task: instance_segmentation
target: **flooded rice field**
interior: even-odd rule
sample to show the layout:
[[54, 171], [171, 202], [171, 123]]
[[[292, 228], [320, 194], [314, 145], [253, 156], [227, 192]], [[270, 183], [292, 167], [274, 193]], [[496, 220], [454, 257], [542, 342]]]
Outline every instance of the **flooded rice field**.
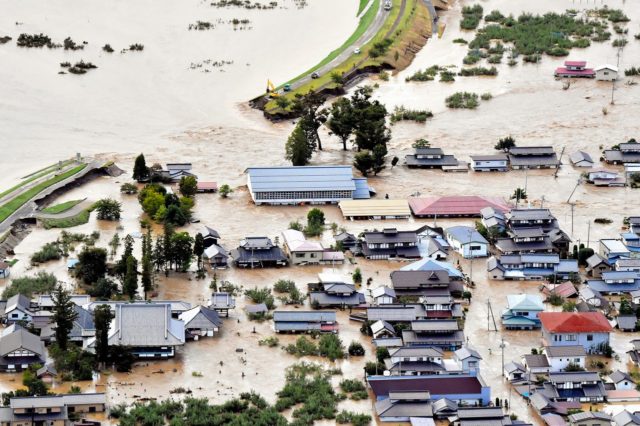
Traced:
[[[184, 3], [154, 2], [154, 20], [145, 19], [153, 2], [118, 3], [76, 2], [72, 13], [66, 13], [57, 0], [44, 5], [30, 0], [17, 3], [0, 0], [0, 35], [43, 31], [59, 42], [67, 36], [90, 42], [84, 51], [18, 49], [13, 41], [0, 47], [0, 143], [5, 150], [2, 188], [24, 174], [80, 152], [115, 160], [128, 174], [118, 179], [101, 178], [67, 193], [59, 200], [115, 198], [123, 203], [123, 218], [119, 226], [92, 220], [72, 231], [89, 233], [98, 228], [102, 234], [98, 244], [105, 247], [115, 232], [123, 235], [140, 229], [141, 211], [136, 198], [119, 194], [119, 184], [128, 180], [134, 156], [143, 151], [149, 162], [191, 161], [198, 178], [231, 184], [235, 191], [226, 201], [215, 195], [198, 195], [194, 214], [205, 224], [219, 230], [224, 247], [232, 250], [245, 235], [277, 236], [292, 220], [304, 218], [309, 207], [255, 207], [246, 191], [244, 170], [251, 165], [284, 165], [283, 148], [292, 123], [270, 124], [243, 102], [262, 91], [267, 78], [280, 83], [311, 66], [345, 38], [356, 24], [356, 1], [315, 0], [299, 10], [292, 0], [273, 10], [216, 9], [203, 2]], [[612, 84], [590, 80], [574, 81], [567, 91], [552, 73], [563, 59], [546, 57], [537, 65], [498, 66], [498, 77], [458, 77], [455, 83], [407, 83], [404, 78], [431, 65], [461, 65], [468, 48], [451, 42], [460, 36], [470, 40], [474, 35], [458, 30], [462, 4], [481, 3], [486, 13], [494, 9], [507, 13], [583, 10], [604, 5], [622, 9], [630, 18], [628, 44], [619, 57], [620, 70], [640, 64], [640, 43], [632, 35], [640, 32], [640, 3], [631, 1], [488, 0], [456, 3], [440, 19], [447, 25], [442, 39], [431, 39], [410, 67], [386, 82], [369, 79], [362, 84], [380, 84], [374, 95], [392, 109], [397, 105], [434, 111], [434, 118], [423, 125], [400, 123], [393, 126], [389, 154], [402, 158], [411, 151], [411, 143], [422, 136], [465, 162], [471, 154], [491, 154], [498, 139], [511, 134], [522, 145], [552, 144], [562, 156], [563, 166], [556, 177], [553, 171], [513, 171], [503, 174], [447, 173], [396, 166], [369, 180], [380, 196], [403, 199], [413, 195], [482, 195], [508, 198], [516, 187], [526, 187], [530, 205], [550, 207], [567, 234], [595, 249], [599, 238], [619, 236], [623, 217], [640, 213], [640, 192], [627, 188], [599, 188], [579, 184], [570, 201], [575, 202], [573, 216], [568, 202], [582, 171], [571, 166], [567, 156], [580, 148], [598, 159], [601, 149], [640, 136], [640, 87], [626, 77], [615, 85], [615, 105], [610, 105]], [[270, 322], [250, 322], [244, 313], [245, 298], [239, 296], [237, 308], [224, 323], [220, 336], [187, 344], [173, 360], [137, 365], [131, 374], [108, 373], [80, 386], [84, 389], [106, 390], [111, 403], [130, 401], [135, 397], [164, 398], [178, 385], [217, 403], [254, 389], [272, 402], [284, 382], [284, 369], [298, 360], [278, 348], [259, 347], [258, 340], [274, 334]], [[538, 293], [539, 282], [495, 282], [487, 279], [484, 259], [473, 261], [473, 278], [476, 283], [464, 330], [470, 344], [482, 353], [481, 372], [492, 389], [492, 397], [510, 398], [513, 412], [537, 425], [541, 422], [501, 377], [503, 339], [505, 363], [539, 346], [540, 332], [501, 331], [487, 331], [487, 299], [497, 318], [505, 307], [507, 293]], [[217, 277], [248, 288], [270, 286], [280, 278], [291, 278], [302, 291], [323, 269], [319, 267], [298, 267], [282, 269], [217, 271]], [[168, 278], [157, 276], [158, 298], [206, 303], [211, 276], [197, 281], [192, 274], [172, 273]], [[360, 324], [348, 321], [348, 312], [339, 312], [340, 336], [345, 344], [360, 339], [368, 350], [367, 356], [337, 362], [345, 377], [362, 377], [362, 368], [373, 352], [369, 340], [359, 333]], [[17, 248], [13, 276], [34, 273], [27, 260], [32, 252], [57, 237], [60, 231], [37, 228]], [[346, 274], [359, 267], [374, 287], [390, 283], [389, 274], [403, 263], [359, 260], [334, 268]], [[390, 225], [409, 230], [433, 220], [347, 222], [335, 206], [322, 207], [328, 219], [353, 232]], [[572, 51], [568, 58], [586, 60], [593, 66], [619, 62], [611, 41]], [[350, 164], [354, 153], [341, 151], [338, 139], [322, 131], [324, 151], [314, 155], [313, 164]], [[475, 110], [446, 110], [443, 98], [463, 90], [494, 95]], [[226, 25], [204, 32], [187, 31], [189, 23], [216, 19], [249, 18], [253, 29], [239, 32]], [[58, 63], [68, 56], [94, 61], [100, 67], [84, 76], [58, 75]], [[628, 341], [639, 334], [612, 334], [612, 346], [621, 359], [612, 361], [608, 369], [627, 368]], [[233, 60], [233, 64], [208, 73], [188, 68], [190, 64], [207, 60]], [[72, 288], [64, 260], [37, 268], [52, 271]], [[371, 413], [371, 401], [344, 401], [339, 407]], [[1, 375], [0, 392], [20, 386], [20, 376]], [[137, 41], [145, 45], [144, 51], [119, 54], [119, 49]], [[473, 220], [437, 220], [437, 225], [471, 224]], [[109, 57], [99, 47], [108, 42], [117, 50]], [[597, 216], [614, 220], [610, 225], [592, 224]], [[295, 341], [295, 336], [280, 336], [281, 345]], [[327, 246], [333, 241], [329, 231], [322, 237]], [[468, 261], [460, 261], [466, 273], [472, 272]], [[67, 384], [54, 386], [54, 391], [69, 388]], [[198, 224], [185, 228], [196, 233]]]

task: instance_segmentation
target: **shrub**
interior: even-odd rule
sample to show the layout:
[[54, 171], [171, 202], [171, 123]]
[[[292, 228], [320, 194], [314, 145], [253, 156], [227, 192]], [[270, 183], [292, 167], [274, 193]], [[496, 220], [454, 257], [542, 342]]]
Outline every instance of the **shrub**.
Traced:
[[318, 355], [318, 347], [315, 343], [311, 341], [305, 336], [300, 336], [294, 344], [287, 345], [284, 349], [287, 353], [294, 355], [298, 357]]
[[481, 96], [481, 100], [486, 101], [491, 100], [493, 98], [492, 94], [487, 92], [488, 93], [483, 93]]
[[546, 301], [552, 305], [555, 306], [562, 306], [564, 302], [565, 301], [563, 297], [557, 294], [553, 293], [547, 297]]
[[462, 68], [459, 74], [461, 76], [497, 76], [498, 72], [496, 67], [487, 68], [483, 67], [472, 67], [470, 68]]
[[335, 334], [326, 334], [320, 337], [318, 346], [319, 352], [321, 356], [329, 358], [331, 361], [335, 361], [337, 359], [342, 359], [344, 356], [344, 348], [341, 339]]
[[266, 305], [267, 309], [271, 310], [275, 308], [275, 302], [270, 289], [264, 288], [258, 289], [256, 286], [254, 289], [246, 290], [245, 295], [254, 303], [258, 304], [263, 303]]
[[440, 74], [440, 81], [443, 82], [451, 82], [455, 81], [455, 73], [447, 70], [448, 71], [441, 71]]
[[450, 96], [445, 99], [445, 103], [448, 108], [457, 109], [461, 108], [466, 109], [475, 109], [479, 105], [478, 96], [477, 94], [468, 92], [457, 92]]
[[460, 23], [460, 28], [466, 30], [472, 30], [477, 28], [479, 24], [483, 14], [483, 7], [477, 4], [472, 6], [464, 6], [462, 9], [462, 16], [463, 18]]
[[378, 58], [376, 57], [384, 56], [393, 42], [390, 38], [385, 38], [384, 40], [374, 43], [373, 47], [369, 51], [369, 56], [373, 58]]
[[435, 65], [430, 67], [423, 70], [419, 70], [415, 72], [412, 76], [410, 76], [405, 79], [407, 82], [414, 81], [430, 81], [434, 79], [436, 74], [442, 69], [439, 66]]
[[399, 121], [407, 120], [419, 122], [424, 123], [429, 118], [433, 117], [433, 112], [426, 110], [414, 110], [408, 109], [403, 106], [396, 106], [393, 113], [391, 114], [390, 119], [391, 123], [393, 124]]
[[258, 341], [259, 346], [266, 346], [271, 348], [273, 347], [277, 347], [279, 344], [279, 340], [278, 338], [274, 336], [270, 336], [260, 340]]
[[364, 356], [365, 354], [365, 350], [361, 343], [360, 343], [356, 341], [352, 341], [348, 347], [348, 351], [349, 355], [354, 356]]
[[17, 294], [21, 294], [30, 298], [35, 294], [50, 294], [55, 288], [58, 282], [55, 275], [40, 271], [35, 276], [14, 278], [8, 286], [3, 290], [2, 299], [7, 299]]
[[357, 379], [343, 379], [339, 385], [341, 390], [346, 393], [351, 393], [366, 390], [365, 386], [363, 382]]
[[43, 263], [52, 260], [59, 260], [62, 256], [63, 252], [58, 243], [56, 242], [50, 242], [52, 243], [47, 243], [43, 246], [38, 251], [33, 253], [30, 259], [32, 264]]

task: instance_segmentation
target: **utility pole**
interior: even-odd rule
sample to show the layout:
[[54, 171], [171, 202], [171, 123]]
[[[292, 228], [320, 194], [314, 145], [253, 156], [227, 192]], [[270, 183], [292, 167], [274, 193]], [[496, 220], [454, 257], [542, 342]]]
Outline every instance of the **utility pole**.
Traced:
[[587, 223], [588, 225], [587, 242], [587, 243], [586, 247], [589, 248], [590, 246], [590, 219]]
[[504, 347], [505, 349], [504, 337], [501, 336], [501, 342], [500, 347], [502, 351], [502, 375], [504, 378]]
[[574, 211], [575, 203], [570, 203], [571, 209], [571, 237], [573, 240], [574, 226]]

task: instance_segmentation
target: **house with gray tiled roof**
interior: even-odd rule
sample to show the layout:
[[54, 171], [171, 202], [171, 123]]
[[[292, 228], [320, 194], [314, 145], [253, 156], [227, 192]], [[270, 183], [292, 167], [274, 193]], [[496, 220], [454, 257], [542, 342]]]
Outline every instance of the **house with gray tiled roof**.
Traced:
[[197, 306], [180, 314], [179, 319], [184, 322], [184, 326], [187, 338], [197, 339], [199, 337], [212, 336], [219, 331], [222, 324], [222, 321], [217, 311], [203, 306]]
[[7, 299], [3, 315], [6, 322], [10, 324], [17, 322], [24, 322], [29, 323], [33, 319], [34, 313], [31, 307], [31, 302], [29, 298], [21, 294], [17, 294]]
[[5, 371], [12, 372], [26, 370], [30, 365], [37, 364], [44, 364], [46, 357], [46, 352], [43, 344], [39, 337], [20, 326], [16, 325], [11, 332], [3, 334], [0, 338], [0, 371]]
[[[156, 303], [149, 304], [137, 303], [122, 303], [115, 305], [115, 317], [111, 324], [108, 339], [108, 346], [121, 346], [129, 348], [132, 354], [139, 358], [168, 358], [174, 356], [177, 348], [185, 344], [185, 326], [183, 321], [172, 318], [171, 311], [171, 305]], [[86, 345], [88, 350], [95, 350], [95, 338]]]

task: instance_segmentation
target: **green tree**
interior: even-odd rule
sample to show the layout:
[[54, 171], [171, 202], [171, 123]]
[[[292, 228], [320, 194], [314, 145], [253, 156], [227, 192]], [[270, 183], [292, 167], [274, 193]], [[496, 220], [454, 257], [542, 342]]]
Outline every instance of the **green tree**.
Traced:
[[423, 148], [428, 148], [430, 147], [430, 143], [428, 140], [422, 138], [415, 140], [415, 141], [412, 145], [412, 147], [416, 149]]
[[194, 241], [192, 237], [186, 232], [180, 232], [172, 234], [171, 238], [171, 257], [177, 269], [178, 268], [185, 273], [188, 269], [191, 262], [193, 250], [192, 245]]
[[356, 284], [361, 284], [363, 279], [362, 274], [360, 268], [356, 268], [352, 275], [353, 282]]
[[129, 297], [130, 300], [134, 300], [137, 293], [138, 287], [137, 266], [137, 262], [134, 256], [130, 255], [126, 261], [126, 272], [124, 277], [123, 288], [123, 294]]
[[171, 204], [165, 211], [164, 216], [162, 219], [165, 223], [170, 223], [179, 226], [183, 226], [188, 222], [188, 218], [185, 214], [184, 210], [180, 208], [180, 206], [175, 204]]
[[339, 137], [343, 145], [343, 150], [347, 150], [347, 142], [353, 132], [355, 124], [355, 118], [353, 109], [351, 105], [351, 101], [347, 98], [343, 97], [334, 102], [330, 111], [330, 117], [327, 122], [327, 126], [335, 135]]
[[363, 150], [355, 154], [354, 158], [354, 162], [353, 164], [356, 169], [361, 172], [363, 176], [367, 176], [370, 171], [371, 171], [375, 164], [375, 160], [371, 152], [367, 150]]
[[635, 313], [633, 307], [630, 302], [628, 298], [624, 297], [622, 297], [620, 301], [619, 314], [622, 315], [634, 315]]
[[142, 181], [149, 178], [149, 169], [146, 165], [146, 161], [144, 156], [142, 153], [136, 157], [134, 165], [133, 174], [132, 178], [138, 181]]
[[316, 147], [322, 151], [322, 146], [318, 131], [319, 127], [326, 121], [326, 112], [319, 109], [324, 103], [325, 97], [320, 93], [311, 90], [305, 94], [297, 93], [294, 98], [292, 106], [292, 111], [301, 117], [298, 124], [306, 136], [306, 138], [313, 151]]
[[55, 324], [55, 336], [57, 345], [63, 350], [67, 349], [69, 338], [69, 334], [73, 327], [73, 323], [78, 315], [75, 309], [75, 305], [71, 298], [70, 294], [59, 285], [58, 285], [52, 295], [53, 307], [52, 323]]
[[202, 270], [202, 257], [205, 249], [204, 246], [204, 239], [201, 233], [197, 233], [194, 240], [193, 251], [197, 259], [197, 264], [198, 270]]
[[165, 199], [163, 195], [154, 191], [150, 191], [144, 198], [142, 202], [142, 208], [144, 212], [151, 217], [155, 218], [158, 212], [161, 208], [165, 208]]
[[121, 257], [117, 263], [116, 262], [115, 272], [118, 277], [123, 280], [126, 273], [127, 267], [127, 259], [133, 255], [133, 247], [134, 241], [132, 236], [129, 233], [124, 239], [124, 250]]
[[514, 199], [518, 201], [521, 200], [527, 200], [528, 197], [526, 191], [522, 188], [519, 187], [514, 190], [514, 192], [510, 198], [510, 199]]
[[111, 240], [110, 239], [109, 245], [111, 249], [110, 256], [111, 258], [115, 257], [116, 254], [118, 249], [121, 244], [120, 239], [119, 233], [115, 233]]
[[92, 284], [105, 276], [107, 269], [106, 263], [107, 259], [107, 253], [106, 249], [95, 247], [85, 246], [78, 256], [78, 264], [76, 265], [75, 272], [76, 277], [82, 280], [86, 284]]
[[219, 193], [220, 197], [224, 198], [228, 198], [228, 197], [232, 192], [233, 194], [233, 189], [227, 184], [222, 184], [219, 189]]
[[126, 194], [130, 195], [135, 194], [139, 191], [136, 185], [132, 183], [127, 182], [127, 183], [122, 184], [120, 188], [120, 192]]
[[385, 145], [391, 138], [390, 132], [386, 125], [386, 120], [387, 112], [386, 107], [377, 101], [371, 101], [372, 91], [371, 87], [366, 86], [356, 90], [351, 99], [352, 107], [354, 111], [355, 123], [354, 127], [355, 141], [358, 150], [372, 150], [377, 145]]
[[326, 225], [325, 224], [325, 216], [323, 211], [317, 208], [313, 208], [308, 212], [307, 217], [308, 224], [316, 224], [322, 226]]
[[285, 146], [285, 158], [291, 162], [293, 166], [303, 166], [308, 164], [312, 156], [314, 149], [313, 143], [309, 140], [307, 135], [302, 127], [300, 123], [298, 123], [289, 137]]
[[48, 389], [46, 385], [42, 380], [37, 377], [35, 368], [31, 367], [23, 371], [22, 377], [22, 381], [23, 385], [27, 388], [27, 392], [28, 396], [43, 396], [49, 394]]
[[512, 148], [516, 146], [515, 140], [512, 136], [508, 136], [504, 138], [501, 138], [497, 144], [495, 145], [495, 149], [497, 150], [501, 150], [505, 152], [507, 152]]
[[117, 284], [110, 279], [104, 277], [97, 280], [88, 290], [90, 296], [94, 297], [98, 300], [107, 300], [111, 299], [112, 295], [117, 292]]
[[338, 86], [342, 86], [344, 84], [344, 80], [342, 75], [340, 73], [336, 72], [332, 72], [330, 76], [333, 83], [334, 83]]
[[94, 204], [94, 207], [97, 212], [97, 219], [101, 220], [105, 220], [114, 221], [120, 220], [122, 209], [121, 203], [115, 200], [109, 198], [105, 198], [100, 200]]
[[386, 359], [390, 357], [389, 351], [388, 348], [384, 347], [378, 347], [376, 350], [376, 358], [378, 362], [382, 363]]
[[95, 344], [96, 356], [99, 362], [106, 362], [109, 354], [108, 339], [111, 322], [114, 316], [112, 311], [108, 305], [100, 305], [95, 308], [94, 313], [95, 335]]
[[374, 173], [376, 175], [385, 168], [385, 158], [387, 154], [387, 150], [386, 145], [379, 144], [374, 147], [372, 154], [373, 158], [373, 165], [372, 170]]
[[153, 264], [154, 264], [156, 272], [158, 272], [165, 267], [166, 263], [164, 244], [164, 240], [163, 237], [157, 236], [156, 240], [152, 255]]
[[186, 197], [194, 197], [197, 192], [197, 186], [198, 182], [195, 176], [183, 176], [180, 180], [179, 185], [179, 189], [181, 194]]
[[151, 255], [147, 255], [142, 258], [142, 265], [141, 284], [144, 292], [145, 300], [148, 294], [153, 288], [153, 267], [151, 259]]
[[279, 107], [284, 110], [288, 108], [291, 103], [291, 101], [287, 98], [283, 96], [280, 96], [276, 98], [275, 101], [278, 106]]

